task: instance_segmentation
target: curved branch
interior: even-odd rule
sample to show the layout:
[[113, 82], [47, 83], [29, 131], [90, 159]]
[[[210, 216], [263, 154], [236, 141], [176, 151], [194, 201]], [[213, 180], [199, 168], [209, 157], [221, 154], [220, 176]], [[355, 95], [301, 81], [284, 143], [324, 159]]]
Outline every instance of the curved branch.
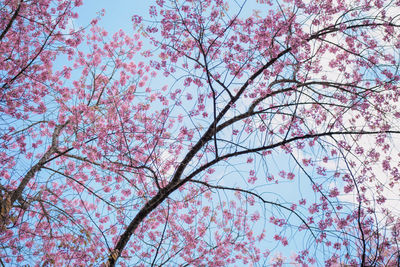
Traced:
[[205, 182], [197, 180], [190, 180], [190, 182], [197, 183], [204, 185], [210, 188], [225, 190], [234, 191], [245, 193], [253, 196], [257, 198], [263, 202], [264, 204], [268, 204], [277, 206], [281, 208], [291, 212], [291, 213], [295, 214], [295, 216], [299, 218], [310, 231], [314, 238], [315, 239], [317, 238], [316, 237], [311, 228], [303, 218], [295, 211], [281, 204], [274, 202], [266, 200], [261, 196], [251, 191], [239, 188], [235, 188], [223, 186], [215, 185], [211, 185]]

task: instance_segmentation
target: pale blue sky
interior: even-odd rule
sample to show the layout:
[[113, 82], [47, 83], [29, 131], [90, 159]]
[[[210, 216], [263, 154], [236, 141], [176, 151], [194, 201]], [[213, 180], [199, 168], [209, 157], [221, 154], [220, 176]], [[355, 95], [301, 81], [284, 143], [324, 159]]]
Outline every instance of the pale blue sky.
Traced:
[[87, 25], [91, 19], [95, 17], [97, 12], [104, 8], [106, 12], [104, 17], [101, 20], [101, 24], [105, 29], [111, 33], [115, 32], [121, 29], [128, 32], [132, 30], [132, 20], [131, 22], [132, 15], [137, 14], [142, 16], [146, 16], [148, 12], [149, 6], [154, 5], [154, 1], [138, 0], [88, 0], [83, 3], [85, 4], [78, 9], [79, 17], [78, 22], [82, 25]]

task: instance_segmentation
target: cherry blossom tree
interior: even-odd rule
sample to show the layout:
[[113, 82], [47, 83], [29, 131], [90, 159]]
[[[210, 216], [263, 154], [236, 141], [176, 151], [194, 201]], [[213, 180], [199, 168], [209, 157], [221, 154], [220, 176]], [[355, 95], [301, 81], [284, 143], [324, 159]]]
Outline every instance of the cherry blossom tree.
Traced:
[[[400, 132], [399, 79], [399, 1], [262, 1], [254, 8], [256, 2], [211, 0], [171, 1], [156, 0], [147, 20], [133, 15], [133, 25], [137, 33], [129, 35], [122, 31], [110, 35], [99, 26], [96, 18], [86, 30], [67, 28], [75, 16], [73, 8], [82, 4], [78, 1], [21, 1], [1, 1], [1, 47], [3, 54], [1, 66], [1, 170], [1, 264], [39, 263], [46, 265], [160, 266], [165, 265], [218, 266], [241, 264], [261, 265], [392, 266], [398, 264], [400, 257], [398, 246], [399, 224], [398, 211], [393, 203], [399, 188], [398, 153], [395, 145]], [[52, 65], [53, 61], [62, 62], [62, 66]]]

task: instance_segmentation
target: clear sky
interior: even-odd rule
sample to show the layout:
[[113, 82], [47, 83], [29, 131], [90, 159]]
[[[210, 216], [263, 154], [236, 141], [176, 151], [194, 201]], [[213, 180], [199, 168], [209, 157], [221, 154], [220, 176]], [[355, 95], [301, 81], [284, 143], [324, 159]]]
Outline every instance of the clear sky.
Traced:
[[105, 29], [111, 33], [115, 32], [121, 29], [128, 32], [132, 31], [132, 20], [131, 22], [132, 15], [137, 14], [145, 17], [148, 14], [149, 6], [154, 5], [154, 1], [138, 0], [86, 0], [83, 5], [78, 10], [79, 16], [78, 23], [81, 23], [81, 25], [87, 25], [93, 17], [94, 18], [99, 11], [104, 8], [106, 12], [104, 17], [101, 20], [101, 24]]

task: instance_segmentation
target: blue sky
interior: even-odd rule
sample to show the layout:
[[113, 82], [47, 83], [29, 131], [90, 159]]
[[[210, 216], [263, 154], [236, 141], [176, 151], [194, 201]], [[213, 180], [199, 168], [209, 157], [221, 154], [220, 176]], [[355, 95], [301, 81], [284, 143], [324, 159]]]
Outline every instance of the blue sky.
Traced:
[[118, 31], [120, 29], [130, 32], [132, 31], [132, 20], [131, 22], [132, 15], [137, 14], [142, 16], [146, 16], [148, 12], [149, 6], [153, 4], [153, 1], [139, 0], [125, 1], [127, 0], [88, 0], [83, 2], [85, 4], [77, 9], [79, 16], [78, 22], [82, 25], [87, 25], [93, 17], [94, 18], [99, 11], [104, 8], [106, 12], [104, 16], [101, 21], [101, 26], [111, 33]]

